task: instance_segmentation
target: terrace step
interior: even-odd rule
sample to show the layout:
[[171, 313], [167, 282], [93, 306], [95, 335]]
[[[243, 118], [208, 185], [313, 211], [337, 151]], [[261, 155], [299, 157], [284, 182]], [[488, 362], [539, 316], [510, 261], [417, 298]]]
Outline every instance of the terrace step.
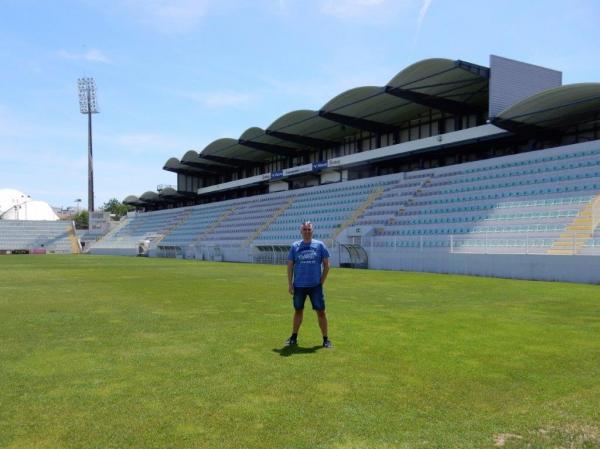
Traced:
[[582, 207], [577, 215], [565, 229], [566, 232], [562, 232], [558, 238], [553, 242], [552, 246], [546, 253], [550, 255], [557, 254], [569, 254], [574, 255], [579, 253], [585, 245], [588, 239], [592, 238], [594, 231], [592, 216], [594, 204], [600, 201], [600, 194], [598, 194]]
[[191, 243], [192, 245], [199, 242], [204, 239], [216, 230], [221, 224], [224, 221], [239, 207], [235, 206], [229, 209], [219, 216], [219, 218], [212, 224], [194, 239]]
[[572, 250], [560, 249], [551, 249], [547, 251], [548, 256], [549, 255], [573, 255], [577, 254], [577, 252]]
[[266, 221], [255, 231], [253, 235], [252, 235], [242, 243], [242, 247], [250, 245], [253, 241], [257, 239], [260, 234], [265, 230], [282, 214], [293, 204], [295, 197], [291, 196], [288, 200], [283, 206], [276, 210], [272, 216]]
[[370, 206], [383, 194], [385, 189], [381, 187], [374, 189], [374, 190], [360, 206], [354, 211], [352, 215], [337, 228], [334, 233], [330, 240], [334, 241], [341, 232], [356, 221], [366, 210]]
[[71, 249], [72, 254], [77, 254], [81, 253], [81, 244], [77, 238], [75, 229], [74, 222], [71, 221], [70, 224], [67, 229], [67, 232], [70, 243]]
[[157, 245], [167, 236], [173, 231], [181, 225], [186, 222], [192, 213], [192, 209], [188, 209], [179, 215], [178, 219], [170, 226], [166, 229], [164, 231], [158, 239], [153, 244]]

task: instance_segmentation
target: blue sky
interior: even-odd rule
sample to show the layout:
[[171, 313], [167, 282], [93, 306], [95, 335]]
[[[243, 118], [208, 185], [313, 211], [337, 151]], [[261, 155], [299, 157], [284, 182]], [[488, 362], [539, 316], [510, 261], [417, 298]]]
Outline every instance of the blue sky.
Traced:
[[55, 206], [72, 207], [77, 197], [87, 204], [87, 121], [78, 111], [77, 78], [90, 75], [96, 79], [100, 114], [94, 116], [94, 150], [96, 207], [111, 199], [156, 189], [157, 184], [176, 184], [175, 175], [161, 169], [168, 157], [181, 157], [188, 149], [200, 150], [219, 137], [237, 137], [250, 126], [265, 128], [284, 113], [298, 109], [317, 109], [343, 90], [363, 85], [383, 85], [407, 65], [429, 57], [443, 57], [487, 65], [490, 53], [563, 71], [563, 83], [600, 82], [600, 3], [596, 0], [549, 1], [367, 0], [102, 0], [62, 1], [0, 0], [0, 188], [15, 188]]

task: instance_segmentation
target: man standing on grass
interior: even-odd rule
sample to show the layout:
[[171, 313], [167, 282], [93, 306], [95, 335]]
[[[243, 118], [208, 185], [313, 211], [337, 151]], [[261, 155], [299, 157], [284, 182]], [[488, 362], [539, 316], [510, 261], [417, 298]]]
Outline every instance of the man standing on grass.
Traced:
[[291, 247], [288, 256], [287, 272], [289, 293], [293, 296], [293, 304], [295, 311], [293, 319], [293, 328], [291, 337], [285, 342], [287, 346], [297, 345], [297, 335], [303, 319], [304, 302], [309, 295], [313, 310], [317, 313], [318, 321], [323, 337], [323, 348], [333, 348], [332, 344], [328, 337], [328, 324], [325, 309], [325, 302], [323, 288], [330, 267], [329, 260], [330, 254], [324, 243], [312, 238], [314, 228], [310, 220], [301, 224], [302, 240], [294, 242]]

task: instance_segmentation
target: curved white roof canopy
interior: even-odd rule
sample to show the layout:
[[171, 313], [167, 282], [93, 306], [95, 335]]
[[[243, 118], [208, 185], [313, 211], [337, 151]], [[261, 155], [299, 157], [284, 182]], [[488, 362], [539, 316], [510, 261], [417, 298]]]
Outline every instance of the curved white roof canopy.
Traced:
[[590, 117], [599, 116], [600, 112], [600, 83], [579, 83], [548, 89], [538, 93], [509, 107], [500, 113], [493, 122], [499, 126], [503, 127], [517, 124], [542, 127], [557, 127], [568, 126], [575, 122], [580, 122]]
[[149, 203], [160, 202], [160, 198], [158, 194], [158, 193], [151, 191], [147, 191], [139, 197], [139, 200]]
[[[369, 131], [378, 132], [391, 132], [402, 122], [417, 116], [427, 108], [397, 97], [387, 94], [385, 87], [364, 86], [351, 89], [336, 96], [322, 107], [319, 113], [322, 117], [328, 118]], [[357, 131], [351, 128], [353, 134]]]
[[[433, 113], [433, 118], [440, 116], [444, 111], [457, 114], [481, 112], [486, 110], [489, 84], [489, 68], [457, 60], [433, 58], [420, 61], [404, 69], [396, 75], [384, 87], [368, 86], [351, 89], [338, 95], [326, 103], [319, 111], [299, 110], [284, 114], [264, 130], [257, 127], [251, 127], [237, 139], [227, 138], [215, 140], [199, 153], [199, 159], [207, 159], [234, 167], [244, 166], [251, 162], [264, 162], [279, 157], [297, 156], [318, 148], [332, 148], [360, 131], [387, 133], [395, 131], [401, 123]], [[199, 163], [184, 156], [180, 164]], [[172, 164], [165, 164], [165, 170], [177, 171]]]
[[190, 150], [185, 153], [180, 162], [181, 164], [200, 169], [210, 173], [218, 174], [222, 173], [226, 173], [230, 172], [230, 166], [210, 159], [202, 158], [200, 156], [195, 150]]
[[159, 193], [159, 197], [167, 199], [176, 199], [181, 198], [185, 195], [183, 195], [177, 192], [174, 188], [168, 187], [167, 188], [163, 188]]
[[285, 114], [277, 119], [267, 128], [265, 132], [270, 135], [281, 139], [302, 145], [307, 148], [326, 148], [333, 147], [342, 142], [345, 137], [352, 134], [356, 134], [359, 130], [350, 128], [347, 126], [331, 120], [321, 117], [317, 111], [307, 110], [297, 110]]
[[123, 201], [124, 204], [129, 205], [138, 206], [143, 204], [143, 202], [141, 202], [137, 196], [133, 195], [128, 195]]
[[231, 165], [237, 166], [255, 162], [259, 162], [272, 157], [271, 153], [254, 149], [247, 146], [241, 145], [238, 139], [228, 138], [221, 138], [212, 142], [203, 149], [200, 153], [200, 157], [212, 159], [216, 161], [223, 161], [228, 160]]
[[239, 138], [239, 142], [243, 145], [249, 148], [263, 153], [263, 160], [269, 160], [280, 156], [287, 157], [294, 156], [306, 150], [308, 145], [295, 142], [289, 140], [285, 140], [270, 134], [267, 131], [257, 127], [251, 127], [245, 131]]
[[185, 165], [180, 162], [177, 158], [171, 157], [173, 158], [169, 158], [163, 167], [164, 170], [173, 172], [178, 173], [196, 176], [207, 175], [213, 174], [212, 172], [189, 165]]

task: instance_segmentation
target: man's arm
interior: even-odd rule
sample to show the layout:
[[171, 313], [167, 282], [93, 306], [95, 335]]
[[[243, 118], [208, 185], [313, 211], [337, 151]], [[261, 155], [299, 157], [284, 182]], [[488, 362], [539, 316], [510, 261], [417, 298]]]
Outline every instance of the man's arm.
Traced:
[[322, 262], [323, 266], [323, 268], [320, 282], [322, 286], [325, 282], [326, 278], [327, 278], [330, 267], [329, 259], [328, 258], [324, 258]]
[[288, 259], [287, 268], [288, 286], [288, 290], [290, 294], [294, 294], [293, 281], [293, 272], [294, 262]]

